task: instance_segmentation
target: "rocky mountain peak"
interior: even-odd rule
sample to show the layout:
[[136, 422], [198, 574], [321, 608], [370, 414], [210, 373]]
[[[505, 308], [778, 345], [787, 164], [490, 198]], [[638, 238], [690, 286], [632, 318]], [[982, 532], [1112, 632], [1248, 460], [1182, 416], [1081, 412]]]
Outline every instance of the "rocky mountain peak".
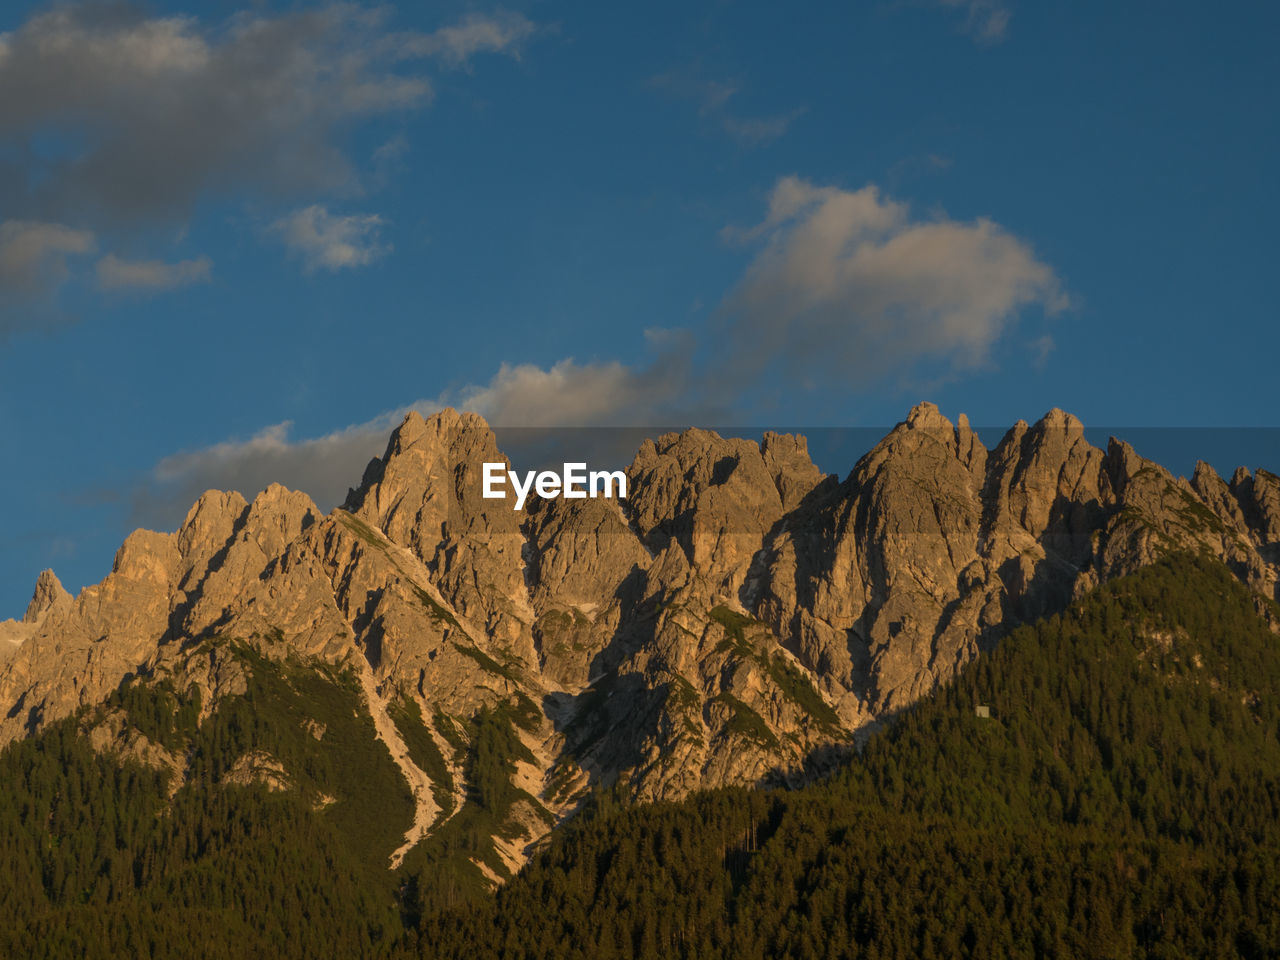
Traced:
[[851, 482], [866, 483], [886, 468], [896, 472], [903, 470], [932, 472], [943, 463], [954, 461], [955, 471], [964, 471], [968, 483], [968, 464], [973, 458], [976, 436], [966, 435], [964, 461], [960, 453], [961, 441], [956, 427], [931, 403], [921, 403], [912, 408], [906, 419], [898, 424], [858, 462], [849, 478]]
[[794, 497], [818, 471], [808, 474], [795, 449], [784, 463], [780, 457], [786, 441], [775, 440], [773, 463], [784, 483], [778, 484], [759, 444], [743, 439], [725, 439], [714, 432], [697, 428], [660, 437], [654, 444], [644, 444], [627, 471], [629, 478], [628, 512], [651, 551], [661, 552], [673, 539], [713, 591], [726, 598], [735, 598], [764, 534], [783, 516], [783, 487]]
[[513, 510], [509, 500], [483, 498], [483, 463], [490, 462], [509, 464], [488, 424], [478, 415], [447, 408], [425, 418], [411, 411], [391, 438], [384, 456], [369, 466], [362, 485], [349, 496], [345, 507], [355, 518], [407, 550], [430, 572], [447, 601], [464, 617], [473, 618], [524, 662], [532, 662], [534, 651], [525, 567], [524, 513]]
[[243, 522], [249, 504], [239, 492], [211, 490], [201, 496], [193, 506], [176, 534], [175, 546], [185, 562], [184, 580], [188, 585], [202, 577], [217, 553], [223, 549], [235, 531]]
[[[399, 454], [431, 432], [423, 416], [415, 410], [411, 410], [404, 417], [400, 425], [393, 430], [388, 446], [388, 454]], [[451, 421], [456, 419], [456, 411], [450, 409], [436, 414], [436, 423], [442, 423], [447, 416]]]
[[[531, 499], [524, 510], [482, 496], [482, 463], [508, 461], [482, 418], [452, 410], [406, 416], [342, 508], [323, 516], [307, 496], [274, 484], [248, 502], [239, 493], [211, 491], [199, 498], [175, 534], [136, 531], [122, 545], [109, 576], [73, 600], [43, 574], [27, 621], [0, 623], [0, 742], [107, 699], [126, 676], [165, 675], [198, 688], [208, 709], [246, 686], [231, 650], [246, 643], [269, 659], [309, 658], [355, 671], [380, 730], [394, 731], [390, 705], [414, 704], [458, 784], [466, 780], [467, 748], [456, 736], [482, 710], [519, 712], [521, 789], [558, 815], [572, 809], [592, 785], [622, 781], [639, 797], [675, 797], [694, 789], [794, 774], [945, 681], [1015, 624], [1060, 609], [1076, 594], [1174, 550], [1207, 551], [1226, 560], [1255, 591], [1275, 598], [1280, 567], [1280, 480], [1266, 471], [1237, 471], [1228, 485], [1204, 463], [1187, 483], [1113, 438], [1105, 452], [1087, 443], [1081, 421], [1055, 408], [1031, 426], [1021, 420], [988, 452], [962, 414], [952, 424], [934, 404], [921, 404], [854, 465], [844, 482], [821, 474], [803, 437], [766, 432], [758, 443], [696, 428], [644, 441], [627, 469], [627, 499]], [[389, 748], [419, 793], [431, 778], [407, 759], [399, 736], [385, 733]], [[439, 807], [424, 799], [419, 810], [426, 833]], [[521, 828], [529, 841], [547, 826], [536, 816]]]
[[46, 616], [52, 609], [69, 607], [72, 601], [71, 595], [66, 591], [53, 570], [47, 569], [40, 573], [37, 579], [32, 598], [26, 610], [22, 622], [28, 624], [36, 624]]
[[151, 582], [168, 585], [173, 579], [180, 560], [180, 555], [177, 545], [178, 534], [139, 529], [129, 535], [118, 550], [113, 561], [112, 576], [122, 580]]
[[1191, 481], [1196, 490], [1215, 488], [1219, 485], [1226, 486], [1221, 477], [1213, 467], [1206, 461], [1197, 459]]
[[1132, 445], [1113, 436], [1109, 438], [1106, 453], [1106, 462], [1108, 474], [1117, 493], [1122, 492], [1128, 481], [1137, 475], [1148, 462], [1138, 455]]
[[763, 434], [760, 449], [766, 467], [773, 478], [785, 511], [794, 510], [812, 490], [827, 478], [809, 456], [807, 440], [804, 436], [767, 431]]
[[957, 454], [960, 461], [979, 482], [985, 477], [988, 452], [971, 426], [967, 416], [962, 412], [958, 417], [955, 429]]
[[1064, 432], [1082, 437], [1084, 429], [1083, 423], [1076, 417], [1056, 407], [1049, 410], [1038, 422], [1036, 426], [1046, 433], [1053, 432]]
[[1232, 489], [1223, 480], [1213, 467], [1203, 460], [1198, 460], [1191, 481], [1191, 487], [1195, 493], [1208, 507], [1231, 531], [1247, 540], [1250, 533], [1249, 524]]
[[905, 421], [907, 428], [952, 432], [953, 426], [949, 420], [941, 414], [937, 405], [931, 402], [922, 402], [911, 408]]
[[455, 435], [470, 433], [493, 436], [489, 425], [480, 415], [470, 412], [460, 412], [451, 407], [446, 407], [425, 417], [415, 410], [408, 411], [401, 423], [392, 433], [388, 447], [389, 454], [397, 454], [420, 442], [444, 443], [447, 447], [453, 444]]
[[266, 557], [274, 556], [305, 529], [321, 517], [322, 513], [308, 495], [299, 491], [292, 491], [280, 484], [273, 483], [255, 497], [245, 513], [243, 525], [246, 535], [252, 537]]
[[1261, 468], [1256, 471], [1250, 483], [1240, 485], [1240, 496], [1242, 507], [1251, 525], [1261, 531], [1264, 543], [1269, 546], [1280, 544], [1280, 476]]

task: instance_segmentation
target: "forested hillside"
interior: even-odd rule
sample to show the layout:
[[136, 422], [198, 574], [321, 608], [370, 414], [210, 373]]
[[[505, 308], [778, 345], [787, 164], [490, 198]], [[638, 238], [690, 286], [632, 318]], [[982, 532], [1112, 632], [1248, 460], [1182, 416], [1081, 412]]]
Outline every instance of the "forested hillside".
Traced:
[[[465, 818], [392, 871], [386, 861], [412, 817], [412, 802], [390, 756], [377, 741], [351, 675], [299, 661], [276, 665], [241, 648], [253, 679], [247, 692], [201, 720], [200, 704], [157, 678], [127, 682], [107, 705], [12, 745], [0, 757], [0, 955], [40, 957], [410, 957], [560, 957], [1275, 956], [1280, 950], [1280, 642], [1274, 605], [1258, 599], [1217, 562], [1182, 556], [1109, 583], [1062, 614], [1019, 629], [930, 698], [899, 716], [831, 779], [794, 790], [718, 790], [674, 802], [632, 805], [615, 792], [599, 793], [516, 878], [491, 896], [455, 865], [496, 827], [515, 798], [506, 775], [518, 749], [519, 709], [480, 715], [456, 735], [470, 753]], [[145, 749], [186, 755], [185, 777], [95, 749], [86, 733], [115, 716]]]
[[831, 781], [792, 792], [717, 791], [678, 803], [629, 808], [605, 797], [491, 902], [429, 918], [421, 938], [423, 956], [871, 958], [1033, 956], [1276, 956], [1280, 947], [1280, 640], [1257, 613], [1258, 601], [1217, 563], [1181, 556], [1109, 584], [1064, 614], [1020, 629], [946, 688], [904, 715]]
[[[386, 750], [379, 750], [353, 680], [317, 664], [276, 666], [243, 647], [237, 651], [252, 666], [247, 694], [226, 700], [219, 711], [198, 724], [199, 701], [179, 697], [166, 681], [125, 683], [102, 711], [85, 711], [35, 738], [13, 743], [0, 758], [0, 917], [0, 955], [11, 957], [122, 957], [359, 956], [401, 930], [385, 854], [396, 845], [412, 814], [409, 794]], [[149, 764], [96, 751], [86, 731], [93, 722], [116, 715], [130, 728]], [[184, 786], [154, 765], [158, 751], [172, 751], [189, 759]]]

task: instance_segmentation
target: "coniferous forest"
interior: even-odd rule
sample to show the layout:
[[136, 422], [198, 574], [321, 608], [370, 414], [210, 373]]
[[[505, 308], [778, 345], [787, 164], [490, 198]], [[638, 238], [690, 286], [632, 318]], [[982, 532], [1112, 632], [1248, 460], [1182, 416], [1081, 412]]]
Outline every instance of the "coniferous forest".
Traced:
[[[1270, 957], [1280, 953], [1280, 637], [1271, 627], [1280, 617], [1214, 561], [1178, 555], [1100, 588], [1059, 615], [1019, 628], [944, 688], [899, 716], [829, 778], [794, 789], [720, 790], [672, 803], [632, 805], [621, 788], [600, 791], [496, 894], [460, 865], [513, 799], [507, 772], [521, 707], [478, 715], [459, 739], [470, 745], [467, 809], [453, 832], [422, 844], [394, 871], [385, 860], [412, 817], [410, 796], [390, 757], [369, 748], [374, 734], [352, 676], [310, 663], [273, 664], [244, 650], [253, 667], [250, 689], [202, 718], [199, 699], [157, 677], [125, 683], [108, 705], [153, 742], [185, 750], [187, 779], [93, 749], [85, 712], [3, 751], [0, 766], [0, 955], [16, 957], [736, 957]], [[229, 776], [236, 760], [256, 750], [278, 758], [291, 779], [286, 790]], [[324, 724], [325, 750], [304, 727]]]

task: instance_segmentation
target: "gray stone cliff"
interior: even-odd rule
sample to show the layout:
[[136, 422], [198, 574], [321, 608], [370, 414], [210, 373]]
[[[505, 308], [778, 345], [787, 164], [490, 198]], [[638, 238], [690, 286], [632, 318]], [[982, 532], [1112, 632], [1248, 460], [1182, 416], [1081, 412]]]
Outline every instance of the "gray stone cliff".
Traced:
[[[1055, 409], [1031, 427], [1020, 421], [989, 451], [962, 417], [953, 425], [932, 404], [920, 404], [841, 480], [815, 468], [803, 438], [769, 433], [758, 443], [694, 429], [644, 442], [628, 469], [628, 499], [530, 499], [524, 511], [481, 496], [481, 463], [506, 460], [482, 418], [447, 410], [426, 419], [410, 413], [343, 506], [325, 515], [304, 495], [273, 485], [249, 502], [237, 493], [206, 492], [175, 533], [134, 532], [120, 548], [109, 576], [72, 599], [49, 571], [41, 575], [24, 620], [0, 623], [0, 744], [105, 700], [126, 677], [164, 675], [200, 689], [205, 711], [244, 688], [243, 668], [226, 648], [236, 638], [272, 657], [312, 657], [357, 669], [389, 744], [400, 742], [385, 715], [391, 698], [413, 699], [425, 715], [463, 717], [514, 698], [536, 705], [541, 725], [521, 733], [537, 763], [520, 774], [550, 811], [565, 815], [593, 785], [622, 781], [637, 798], [675, 798], [697, 788], [785, 779], [824, 768], [863, 732], [944, 682], [1014, 625], [1060, 608], [1081, 592], [1180, 548], [1220, 557], [1258, 593], [1276, 598], [1280, 555], [1280, 477], [1240, 470], [1227, 482], [1202, 462], [1188, 483], [1114, 439], [1104, 451], [1087, 443], [1081, 422]], [[406, 779], [425, 798], [426, 775], [403, 760]], [[435, 807], [426, 806], [419, 835], [430, 832]], [[548, 829], [531, 816], [526, 842]]]

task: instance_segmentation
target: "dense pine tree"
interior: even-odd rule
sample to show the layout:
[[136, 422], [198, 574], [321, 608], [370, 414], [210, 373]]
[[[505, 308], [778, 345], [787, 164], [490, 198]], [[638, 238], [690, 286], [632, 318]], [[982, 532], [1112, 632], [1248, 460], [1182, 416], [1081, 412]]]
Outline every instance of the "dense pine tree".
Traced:
[[[509, 779], [528, 703], [483, 712], [455, 729], [469, 798], [443, 831], [423, 844], [393, 873], [386, 860], [411, 818], [411, 798], [361, 706], [354, 678], [314, 664], [273, 664], [242, 647], [252, 683], [201, 722], [199, 698], [153, 677], [127, 682], [101, 711], [84, 713], [0, 753], [0, 955], [40, 957], [600, 957], [867, 958], [987, 956], [1280, 956], [1280, 640], [1258, 613], [1262, 604], [1217, 563], [1178, 556], [1102, 588], [1061, 615], [1019, 629], [945, 688], [902, 715], [831, 779], [796, 790], [719, 790], [674, 803], [630, 805], [619, 790], [601, 792], [510, 882], [490, 896], [472, 866], [515, 803], [533, 803]], [[93, 750], [84, 731], [113, 711], [150, 741], [186, 757], [187, 781], [171, 795], [170, 774]], [[287, 790], [233, 783], [228, 771], [250, 750], [277, 757], [290, 778]], [[405, 707], [394, 713], [420, 766], [443, 771], [420, 714]], [[322, 741], [306, 731], [308, 718], [326, 725]]]

